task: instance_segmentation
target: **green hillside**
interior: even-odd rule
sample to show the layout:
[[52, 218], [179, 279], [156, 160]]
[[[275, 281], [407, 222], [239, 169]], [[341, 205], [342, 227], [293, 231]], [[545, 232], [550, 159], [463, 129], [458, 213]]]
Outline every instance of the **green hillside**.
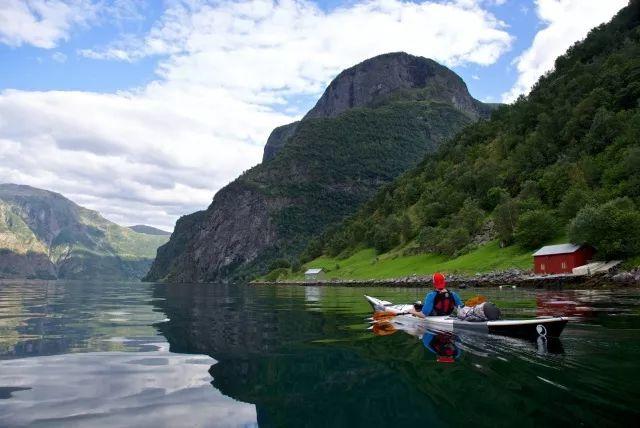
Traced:
[[[525, 270], [531, 269], [532, 265], [531, 251], [525, 250], [517, 246], [511, 246], [507, 248], [500, 248], [497, 240], [453, 259], [446, 256], [430, 253], [407, 255], [400, 251], [393, 251], [383, 254], [377, 254], [374, 249], [361, 249], [346, 257], [334, 257], [322, 256], [308, 263], [306, 267], [316, 267], [325, 269], [327, 279], [383, 279], [407, 277], [414, 274], [428, 276], [437, 271], [471, 275], [477, 272], [497, 271], [512, 268], [517, 268]], [[289, 270], [281, 271], [280, 279], [303, 279], [304, 268], [293, 273]]]
[[26, 186], [11, 184], [0, 184], [0, 278], [131, 279], [139, 279], [145, 274], [151, 263], [158, 247], [168, 240], [168, 236], [139, 233], [106, 220], [98, 213], [79, 206], [59, 194]]
[[[488, 269], [522, 265], [523, 255], [542, 245], [567, 236], [573, 242], [594, 244], [600, 258], [634, 258], [640, 254], [640, 2], [634, 0], [609, 23], [592, 30], [586, 40], [577, 44], [556, 60], [555, 70], [542, 77], [529, 95], [495, 111], [491, 120], [478, 122], [464, 129], [457, 137], [445, 144], [433, 155], [429, 155], [416, 167], [380, 191], [352, 217], [308, 244], [301, 262], [354, 267], [350, 275], [379, 276], [429, 271], [431, 266], [456, 268], [456, 263], [474, 269], [484, 267]], [[394, 248], [409, 247], [415, 255], [375, 265], [357, 264], [358, 258], [370, 260], [373, 250], [361, 251], [362, 247], [373, 249], [384, 259], [393, 258]], [[493, 265], [491, 261], [470, 263], [469, 257], [501, 257], [513, 250], [513, 259]], [[497, 241], [508, 248], [497, 252]]]

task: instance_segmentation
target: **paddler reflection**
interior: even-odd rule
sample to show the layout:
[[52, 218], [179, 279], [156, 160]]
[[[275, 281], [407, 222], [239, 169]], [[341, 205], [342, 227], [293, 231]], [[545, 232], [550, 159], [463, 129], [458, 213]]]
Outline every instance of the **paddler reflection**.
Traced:
[[426, 331], [421, 338], [423, 345], [430, 351], [436, 355], [436, 361], [440, 363], [453, 363], [461, 354], [461, 350], [456, 343], [456, 338], [453, 334], [444, 332], [437, 333], [429, 331]]
[[391, 321], [377, 321], [372, 326], [372, 330], [375, 335], [380, 336], [387, 336], [393, 334], [399, 330], [401, 330], [421, 340], [426, 349], [436, 355], [436, 361], [440, 363], [452, 363], [459, 358], [462, 352], [456, 341], [457, 339], [455, 335], [449, 332], [438, 332], [427, 330], [423, 328], [409, 328], [403, 325], [396, 325]]

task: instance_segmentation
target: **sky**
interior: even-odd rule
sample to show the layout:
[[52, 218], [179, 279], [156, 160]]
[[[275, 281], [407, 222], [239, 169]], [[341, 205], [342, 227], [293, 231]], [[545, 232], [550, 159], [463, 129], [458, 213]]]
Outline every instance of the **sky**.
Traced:
[[528, 91], [541, 75], [553, 68], [554, 60], [595, 26], [608, 21], [628, 0], [433, 0], [419, 1], [379, 0], [283, 0], [0, 0], [0, 182], [27, 184], [59, 193], [121, 225], [147, 224], [171, 231], [178, 217], [207, 207], [216, 191], [261, 160], [263, 147], [272, 128], [297, 120], [312, 107], [330, 81], [342, 70], [378, 54], [400, 51], [431, 58], [453, 69], [465, 80], [472, 95], [481, 101], [509, 103]]

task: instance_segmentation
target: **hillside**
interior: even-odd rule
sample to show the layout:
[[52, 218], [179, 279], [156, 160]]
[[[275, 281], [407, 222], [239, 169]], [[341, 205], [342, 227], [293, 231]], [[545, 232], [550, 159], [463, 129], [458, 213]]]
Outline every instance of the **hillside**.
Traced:
[[22, 185], [0, 184], [0, 278], [81, 279], [139, 279], [147, 272], [157, 248], [168, 240], [168, 236], [156, 236], [139, 233], [106, 220], [97, 212], [81, 207], [57, 193]]
[[208, 209], [179, 219], [169, 243], [159, 249], [155, 262], [146, 279], [179, 282], [204, 282], [248, 278], [264, 272], [269, 262], [278, 257], [296, 258], [310, 237], [320, 234], [329, 226], [351, 214], [382, 186], [419, 162], [425, 154], [431, 152], [465, 126], [489, 114], [492, 108], [477, 101], [470, 96], [462, 79], [450, 70], [430, 60], [401, 53], [392, 53], [373, 58], [340, 73], [329, 86], [316, 105], [301, 121], [276, 128], [267, 142], [263, 163], [253, 168], [217, 193]]
[[367, 247], [379, 253], [408, 258], [418, 254], [432, 255], [442, 262], [473, 252], [489, 242], [499, 243], [506, 253], [516, 244], [518, 254], [561, 238], [594, 245], [601, 259], [632, 259], [640, 254], [640, 2], [634, 0], [609, 23], [592, 30], [585, 40], [575, 45], [555, 61], [555, 70], [542, 77], [529, 95], [497, 110], [489, 121], [482, 121], [468, 127], [434, 154], [426, 157], [418, 166], [383, 188], [354, 215], [307, 246], [302, 262], [322, 265], [324, 260], [345, 260]]

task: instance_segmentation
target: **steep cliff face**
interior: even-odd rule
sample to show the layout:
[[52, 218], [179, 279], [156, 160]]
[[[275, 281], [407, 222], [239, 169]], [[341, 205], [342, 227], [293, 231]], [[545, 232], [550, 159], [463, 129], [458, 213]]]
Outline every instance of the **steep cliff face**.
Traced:
[[217, 194], [207, 211], [180, 219], [169, 242], [158, 250], [158, 256], [146, 279], [182, 282], [199, 282], [244, 279], [263, 271], [269, 261], [276, 257], [296, 258], [308, 239], [352, 213], [380, 187], [420, 161], [425, 154], [432, 151], [466, 125], [489, 113], [490, 108], [475, 100], [469, 95], [463, 82], [456, 74], [428, 59], [398, 53], [385, 55], [368, 60], [340, 74], [330, 85], [313, 109], [301, 121], [275, 129], [265, 150], [265, 162], [251, 169]]
[[335, 117], [352, 108], [377, 106], [394, 99], [437, 101], [447, 103], [476, 118], [487, 113], [487, 108], [481, 103], [471, 97], [463, 80], [449, 69], [432, 60], [400, 52], [382, 55], [365, 61], [340, 73], [330, 84], [315, 106], [307, 114], [304, 118], [328, 118]]
[[300, 121], [297, 121], [292, 123], [275, 128], [271, 133], [264, 148], [263, 158], [262, 161], [265, 162], [274, 158], [279, 151], [283, 148], [287, 140], [292, 137]]
[[[242, 180], [237, 180], [219, 191], [209, 209], [182, 218], [178, 221], [170, 243], [159, 248], [157, 257], [147, 277], [152, 278], [162, 278], [168, 276], [175, 282], [198, 282], [205, 278], [215, 279], [229, 275], [236, 268], [257, 258], [262, 251], [277, 239], [276, 227], [269, 214], [278, 208], [278, 198], [269, 198]], [[162, 270], [166, 266], [171, 266], [169, 271]]]
[[59, 194], [31, 187], [12, 184], [0, 184], [0, 278], [89, 279], [140, 279], [148, 269], [157, 247], [167, 241], [168, 237], [142, 234], [115, 224], [103, 218], [96, 212], [81, 207]]

